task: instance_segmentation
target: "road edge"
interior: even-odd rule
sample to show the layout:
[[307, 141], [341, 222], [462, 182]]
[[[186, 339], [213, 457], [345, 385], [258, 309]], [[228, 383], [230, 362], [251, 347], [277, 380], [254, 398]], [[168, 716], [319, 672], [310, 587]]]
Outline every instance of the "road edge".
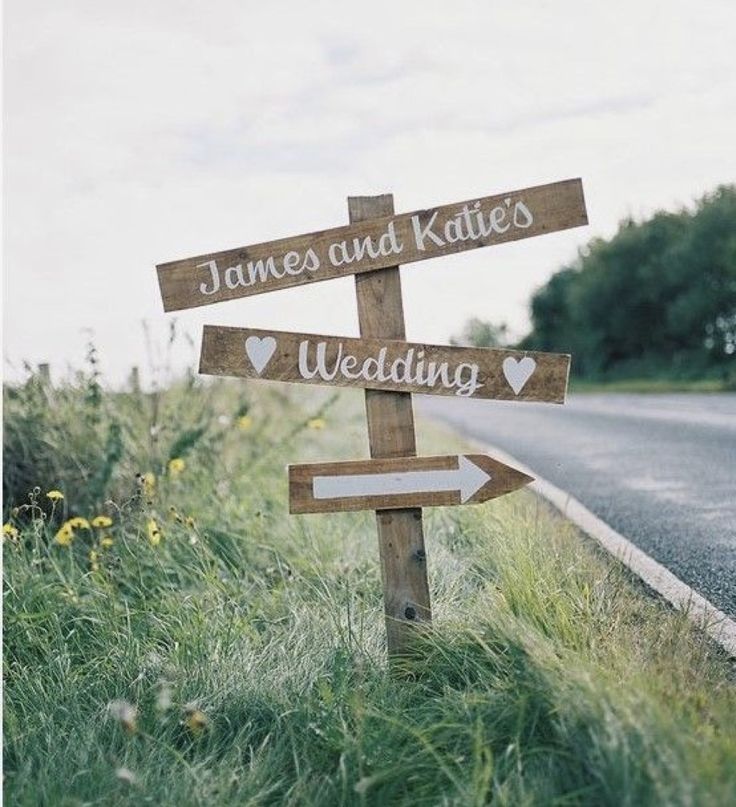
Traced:
[[683, 612], [699, 628], [705, 631], [729, 656], [736, 658], [736, 623], [704, 597], [589, 510], [575, 497], [543, 478], [512, 455], [496, 446], [473, 438], [466, 438], [468, 442], [503, 462], [535, 478], [527, 487], [547, 501], [565, 517], [596, 542], [674, 607]]

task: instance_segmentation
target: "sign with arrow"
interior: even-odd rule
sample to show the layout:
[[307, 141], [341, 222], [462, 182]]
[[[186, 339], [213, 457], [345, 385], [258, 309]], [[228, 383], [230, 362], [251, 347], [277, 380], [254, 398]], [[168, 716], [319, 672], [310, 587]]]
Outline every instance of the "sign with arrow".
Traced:
[[484, 454], [417, 457], [411, 393], [425, 393], [472, 398], [564, 403], [571, 357], [562, 354], [407, 343], [399, 265], [557, 231], [588, 224], [581, 179], [571, 179], [405, 214], [395, 214], [392, 195], [348, 197], [349, 225], [157, 265], [158, 279], [165, 311], [174, 311], [354, 274], [360, 339], [256, 329], [205, 326], [200, 361], [200, 373], [267, 380], [364, 388], [370, 460], [289, 466], [289, 501], [291, 513], [316, 513], [374, 509], [376, 513], [389, 656], [406, 653], [419, 626], [429, 624], [432, 618], [421, 507], [440, 505], [460, 505], [482, 502], [518, 489], [532, 481], [530, 477]]
[[532, 481], [531, 477], [486, 455], [470, 454], [423, 457], [414, 457], [297, 465], [289, 466], [289, 501], [291, 513], [307, 513], [399, 509], [430, 506], [480, 503], [518, 489]]
[[197, 256], [157, 265], [158, 278], [165, 311], [180, 310], [393, 266], [572, 228], [588, 224], [581, 179], [563, 181], [403, 214], [382, 216], [327, 230]]
[[199, 371], [204, 374], [234, 376], [301, 383], [331, 385], [473, 398], [564, 403], [571, 357], [565, 354], [419, 344], [396, 340], [347, 338], [288, 332], [204, 325]]

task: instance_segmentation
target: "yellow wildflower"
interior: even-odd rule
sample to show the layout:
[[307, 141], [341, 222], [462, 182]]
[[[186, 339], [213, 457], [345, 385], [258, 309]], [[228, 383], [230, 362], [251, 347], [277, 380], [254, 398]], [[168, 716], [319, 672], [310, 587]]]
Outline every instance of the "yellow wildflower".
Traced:
[[104, 528], [111, 527], [113, 523], [112, 519], [108, 516], [104, 515], [98, 515], [91, 520], [92, 527], [97, 528]]
[[99, 571], [99, 553], [94, 549], [90, 551], [88, 557], [89, 557], [90, 567], [92, 571]]
[[237, 422], [238, 428], [241, 430], [246, 431], [250, 430], [253, 424], [252, 416], [246, 415], [238, 417]]
[[112, 536], [106, 533], [100, 540], [100, 546], [105, 549], [112, 547], [114, 543], [114, 540]]
[[64, 499], [64, 494], [60, 491], [55, 489], [50, 491], [46, 495], [51, 501], [56, 502]]
[[71, 587], [67, 586], [61, 593], [61, 596], [73, 603], [78, 604], [79, 602], [79, 598], [75, 591]]
[[55, 542], [61, 546], [67, 547], [70, 546], [74, 538], [74, 533], [72, 528], [67, 521], [58, 531], [55, 536]]
[[151, 472], [147, 472], [139, 476], [139, 481], [141, 485], [143, 492], [147, 499], [151, 499], [155, 495], [156, 485], [156, 476]]
[[193, 735], [197, 736], [203, 733], [206, 729], [208, 725], [208, 721], [207, 717], [202, 711], [192, 704], [184, 707], [186, 716], [184, 723], [186, 727]]
[[147, 523], [148, 539], [152, 546], [159, 546], [162, 536], [162, 535], [155, 519], [150, 518]]
[[90, 525], [89, 521], [85, 518], [78, 516], [70, 519], [66, 521], [64, 526], [68, 526], [73, 529], [90, 529]]
[[324, 429], [326, 425], [326, 421], [322, 418], [314, 418], [309, 420], [307, 424], [308, 428], [315, 430], [320, 430]]
[[195, 521], [193, 517], [192, 516], [188, 516], [185, 521], [186, 526], [191, 529], [194, 529], [196, 525], [195, 526]]
[[169, 460], [168, 467], [169, 472], [172, 476], [176, 476], [182, 472], [186, 468], [186, 463], [183, 458], [177, 457]]
[[19, 532], [16, 527], [9, 523], [4, 523], [2, 532], [4, 538], [6, 537], [12, 540], [17, 540], [19, 536]]

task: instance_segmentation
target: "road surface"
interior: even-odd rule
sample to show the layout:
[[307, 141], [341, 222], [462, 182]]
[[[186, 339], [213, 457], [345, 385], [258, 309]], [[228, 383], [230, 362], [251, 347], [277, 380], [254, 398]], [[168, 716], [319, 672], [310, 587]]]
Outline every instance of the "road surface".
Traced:
[[593, 512], [725, 612], [736, 619], [736, 394], [693, 394], [671, 395], [595, 394], [570, 396], [566, 405], [484, 401], [415, 395], [418, 414], [444, 421], [463, 434], [500, 447], [558, 487], [569, 492]]

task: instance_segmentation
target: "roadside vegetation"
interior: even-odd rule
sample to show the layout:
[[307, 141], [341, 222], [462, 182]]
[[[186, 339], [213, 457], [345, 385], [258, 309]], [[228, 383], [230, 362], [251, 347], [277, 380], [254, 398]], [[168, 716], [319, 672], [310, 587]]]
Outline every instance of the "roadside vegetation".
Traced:
[[477, 318], [468, 320], [458, 341], [479, 346], [508, 345], [522, 349], [572, 353], [572, 376], [581, 391], [592, 385], [601, 390], [660, 391], [736, 390], [736, 185], [724, 185], [699, 200], [692, 208], [672, 212], [660, 211], [645, 220], [626, 219], [611, 239], [592, 239], [570, 264], [561, 268], [533, 295], [530, 306], [531, 332], [516, 345], [510, 345], [505, 324], [495, 325]]
[[[384, 656], [382, 600], [373, 515], [288, 516], [285, 464], [366, 455], [362, 395], [351, 391], [338, 396], [286, 386], [186, 379], [154, 392], [113, 393], [103, 390], [93, 362], [73, 383], [53, 389], [39, 377], [5, 392], [4, 567], [5, 803], [9, 805], [482, 805], [722, 805], [736, 803], [736, 695], [733, 666], [682, 615], [669, 610], [529, 493], [517, 493], [481, 506], [425, 510], [435, 626], [405, 661], [389, 669]], [[451, 434], [421, 426], [421, 453], [442, 453], [460, 448]]]
[[569, 388], [572, 393], [634, 393], [657, 394], [688, 393], [717, 393], [732, 390], [732, 384], [716, 379], [682, 380], [663, 378], [643, 378], [627, 378], [611, 381], [600, 381], [571, 378]]

